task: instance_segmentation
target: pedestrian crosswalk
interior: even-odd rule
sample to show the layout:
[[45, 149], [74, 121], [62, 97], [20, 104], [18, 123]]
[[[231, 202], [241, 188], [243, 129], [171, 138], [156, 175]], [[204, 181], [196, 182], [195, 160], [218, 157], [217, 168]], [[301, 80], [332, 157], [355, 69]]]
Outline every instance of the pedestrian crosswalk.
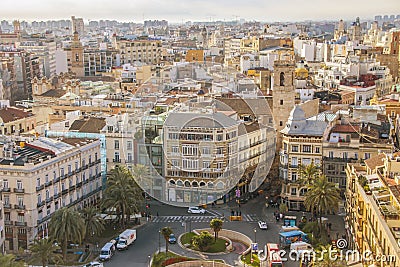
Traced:
[[[172, 216], [160, 216], [154, 217], [152, 218], [152, 222], [157, 223], [162, 223], [181, 222], [209, 222], [213, 219], [216, 218], [220, 218], [228, 222], [229, 218], [230, 217], [217, 216], [220, 214], [216, 214], [210, 213], [214, 215], [194, 215]], [[242, 213], [242, 221], [251, 222], [256, 222], [260, 220], [260, 218], [255, 214], [246, 214]]]
[[154, 217], [152, 220], [152, 222], [196, 222], [208, 222], [212, 220], [214, 218], [216, 218], [216, 216], [210, 216], [201, 215], [197, 216], [162, 216]]

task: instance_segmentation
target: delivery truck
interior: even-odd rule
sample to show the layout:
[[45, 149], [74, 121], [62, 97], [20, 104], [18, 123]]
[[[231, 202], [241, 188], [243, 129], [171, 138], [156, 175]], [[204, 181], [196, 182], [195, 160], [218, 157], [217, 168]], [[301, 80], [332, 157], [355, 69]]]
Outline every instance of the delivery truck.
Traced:
[[110, 260], [113, 255], [114, 255], [115, 251], [115, 241], [113, 240], [104, 245], [100, 252], [99, 260], [104, 261]]
[[123, 250], [128, 249], [128, 245], [129, 247], [136, 239], [136, 230], [134, 229], [127, 229], [119, 235], [119, 239], [117, 245], [117, 249], [119, 250]]

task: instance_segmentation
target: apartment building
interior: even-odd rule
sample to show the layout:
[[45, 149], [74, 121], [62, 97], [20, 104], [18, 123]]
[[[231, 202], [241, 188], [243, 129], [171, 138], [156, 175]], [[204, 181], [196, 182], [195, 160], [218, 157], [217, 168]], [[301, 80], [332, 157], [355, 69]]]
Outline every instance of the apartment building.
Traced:
[[3, 192], [2, 194], [3, 188], [3, 182], [0, 178], [0, 190], [1, 188], [0, 195], [0, 250], [3, 255], [5, 252], [5, 244], [4, 246], [5, 240], [5, 231], [4, 227], [5, 225], [4, 219], [4, 215], [3, 196]]
[[8, 64], [10, 64], [9, 67], [14, 69], [13, 72], [17, 86], [17, 90], [11, 91], [11, 101], [28, 99], [32, 97], [32, 91], [31, 80], [34, 77], [41, 77], [43, 73], [42, 74], [42, 69], [43, 69], [38, 56], [20, 49], [16, 49], [0, 48], [0, 61], [9, 59]]
[[265, 178], [269, 170], [269, 165], [272, 161], [275, 144], [274, 131], [255, 122], [244, 123], [238, 119], [236, 111], [231, 112], [192, 108], [190, 111], [184, 108], [170, 112], [164, 124], [163, 132], [164, 166], [164, 173], [166, 181], [167, 201], [175, 205], [205, 204], [223, 198], [229, 197], [228, 192], [233, 188], [241, 190], [241, 194], [254, 191]]
[[393, 141], [389, 138], [390, 130], [390, 124], [384, 113], [372, 107], [354, 107], [352, 115], [345, 111], [339, 111], [335, 114], [329, 114], [336, 117], [331, 122], [329, 128], [324, 137], [323, 144], [323, 172], [327, 177], [329, 181], [337, 184], [344, 194], [346, 186], [346, 173], [345, 171], [347, 163], [356, 162], [363, 162], [368, 159], [375, 156], [380, 152], [391, 153], [393, 148]]
[[149, 40], [131, 40], [119, 38], [116, 38], [114, 46], [119, 52], [118, 56], [120, 60], [120, 65], [129, 63], [140, 62], [146, 64], [151, 64], [155, 65], [160, 63], [161, 59], [161, 41]]
[[54, 39], [38, 38], [29, 38], [18, 44], [17, 47], [31, 53], [35, 54], [39, 59], [40, 64], [43, 68], [42, 71], [43, 75], [49, 78], [56, 74], [56, 43]]
[[84, 69], [84, 76], [98, 76], [102, 74], [100, 73], [107, 72], [111, 72], [112, 67], [116, 64], [116, 57], [117, 51], [109, 49], [102, 50], [98, 49], [84, 49], [83, 55]]
[[305, 210], [304, 203], [304, 196], [307, 191], [306, 187], [301, 185], [297, 182], [300, 178], [299, 165], [307, 166], [312, 163], [318, 167], [322, 166], [322, 146], [324, 133], [328, 125], [327, 122], [314, 119], [307, 119], [301, 106], [296, 105], [292, 110], [284, 128], [281, 132], [282, 136], [282, 147], [280, 150], [280, 160], [279, 175], [283, 182], [281, 195], [283, 203], [287, 205], [290, 210]]
[[9, 135], [20, 134], [34, 130], [36, 126], [36, 115], [33, 114], [14, 107], [8, 107], [0, 109], [0, 135]]
[[5, 236], [5, 251], [17, 251], [21, 248], [26, 250], [36, 237], [46, 237], [48, 233], [48, 223], [53, 213], [61, 207], [83, 208], [89, 205], [96, 205], [101, 197], [102, 181], [100, 163], [100, 141], [84, 139], [52, 139], [43, 137], [29, 142], [15, 142], [10, 139], [2, 145], [2, 153], [0, 161], [0, 173], [3, 183], [3, 192]]
[[347, 181], [346, 194], [346, 225], [348, 240], [350, 249], [357, 250], [360, 254], [371, 252], [370, 260], [363, 260], [361, 263], [367, 266], [400, 266], [400, 213], [399, 182], [400, 160], [396, 155], [388, 154], [380, 154], [365, 161], [365, 165], [355, 164], [349, 163], [346, 168]]
[[131, 169], [135, 162], [135, 135], [138, 129], [139, 125], [139, 118], [137, 114], [131, 114], [126, 113], [105, 117], [105, 125], [100, 133], [105, 135], [106, 141], [107, 163], [107, 169], [109, 170], [113, 169], [117, 165], [125, 165], [129, 169]]

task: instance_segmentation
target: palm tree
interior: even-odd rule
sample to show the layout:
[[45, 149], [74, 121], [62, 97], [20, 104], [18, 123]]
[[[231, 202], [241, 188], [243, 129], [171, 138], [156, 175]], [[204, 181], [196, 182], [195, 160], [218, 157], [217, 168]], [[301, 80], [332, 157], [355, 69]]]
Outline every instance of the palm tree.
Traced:
[[173, 232], [171, 228], [169, 227], [163, 227], [161, 230], [161, 234], [162, 234], [165, 240], [166, 244], [166, 255], [168, 252], [168, 243], [169, 237]]
[[54, 212], [51, 218], [49, 225], [49, 231], [50, 237], [58, 242], [61, 246], [63, 254], [63, 260], [66, 261], [67, 244], [69, 241], [79, 243], [81, 243], [85, 236], [85, 222], [80, 213], [76, 211], [71, 208], [66, 208], [64, 207]]
[[108, 176], [107, 183], [107, 187], [104, 193], [103, 203], [103, 207], [108, 209], [111, 208], [115, 209], [120, 217], [121, 224], [124, 229], [125, 223], [131, 214], [139, 212], [143, 201], [143, 197], [141, 193], [141, 189], [134, 180], [132, 175], [128, 169], [121, 166], [117, 166], [111, 170]]
[[55, 254], [56, 250], [60, 249], [59, 245], [54, 244], [53, 240], [46, 238], [44, 238], [39, 240], [37, 239], [34, 240], [33, 244], [30, 245], [29, 248], [32, 254], [30, 261], [31, 263], [40, 261], [43, 267], [44, 267], [50, 262], [59, 262], [61, 261], [61, 257], [59, 254]]
[[25, 265], [23, 261], [16, 261], [15, 255], [11, 254], [4, 254], [6, 255], [0, 254], [0, 266], [15, 267], [22, 267]]
[[324, 245], [326, 246], [321, 246], [317, 249], [315, 258], [312, 266], [315, 267], [337, 267], [346, 266], [346, 262], [342, 260], [339, 256], [339, 255], [335, 254], [335, 251], [333, 250], [331, 245]]
[[222, 230], [223, 221], [221, 219], [215, 218], [210, 221], [210, 226], [213, 230], [214, 231], [214, 235], [215, 241], [217, 240], [219, 231]]
[[306, 209], [312, 212], [316, 212], [320, 218], [320, 231], [322, 234], [322, 214], [332, 210], [337, 210], [340, 197], [340, 190], [336, 187], [334, 183], [329, 182], [325, 175], [321, 175], [314, 180], [314, 183], [308, 186], [309, 191], [305, 195], [305, 200], [304, 202]]
[[311, 184], [320, 172], [319, 168], [312, 162], [311, 164], [307, 165], [300, 164], [298, 168], [300, 177], [299, 182], [302, 185], [307, 186]]
[[86, 207], [80, 211], [83, 218], [85, 222], [85, 230], [86, 234], [85, 239], [86, 239], [92, 235], [98, 235], [102, 233], [105, 228], [104, 224], [104, 220], [97, 214], [98, 210], [94, 207]]

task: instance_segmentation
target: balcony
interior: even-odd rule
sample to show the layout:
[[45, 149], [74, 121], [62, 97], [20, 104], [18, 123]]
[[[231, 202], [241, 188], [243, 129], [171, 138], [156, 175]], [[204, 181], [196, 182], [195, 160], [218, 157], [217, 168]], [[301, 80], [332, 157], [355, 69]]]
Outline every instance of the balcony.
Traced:
[[37, 207], [39, 208], [43, 206], [44, 206], [45, 202], [46, 201], [42, 201], [37, 203]]
[[4, 220], [4, 224], [7, 225], [13, 225], [13, 221], [8, 220]]
[[97, 163], [93, 162], [89, 162], [89, 165], [90, 167], [95, 165]]
[[63, 180], [67, 178], [67, 175], [65, 174], [63, 175], [61, 175], [61, 180]]
[[49, 181], [45, 183], [45, 187], [51, 186], [53, 183], [52, 181]]
[[52, 201], [53, 201], [53, 197], [48, 197], [50, 198], [46, 198], [46, 203], [48, 203]]
[[64, 195], [68, 193], [68, 189], [64, 189], [63, 191], [62, 189], [62, 195]]
[[98, 159], [94, 162], [97, 164], [101, 163], [101, 159]]
[[82, 182], [80, 182], [76, 184], [76, 188], [78, 188], [82, 186]]
[[54, 183], [56, 183], [60, 181], [60, 177], [58, 177], [54, 179]]
[[121, 163], [121, 159], [113, 159], [113, 162], [117, 163]]
[[3, 204], [3, 207], [7, 209], [11, 209], [11, 204], [9, 203], [5, 204]]
[[23, 210], [25, 209], [25, 205], [23, 205], [15, 204], [14, 207], [14, 209], [18, 209]]
[[27, 222], [23, 222], [15, 221], [15, 226], [27, 226]]
[[22, 188], [15, 188], [13, 189], [14, 193], [25, 193], [25, 190]]
[[89, 179], [85, 179], [84, 181], [83, 179], [83, 184], [87, 184], [89, 181]]
[[60, 193], [56, 193], [58, 194], [54, 194], [54, 199], [58, 199], [60, 197]]
[[89, 166], [87, 164], [83, 166], [82, 169], [83, 170], [89, 169], [88, 168]]
[[40, 191], [40, 190], [44, 189], [44, 184], [43, 184], [39, 186], [36, 186], [36, 191]]
[[11, 191], [9, 187], [8, 188], [4, 188], [3, 187], [2, 192], [10, 192]]

